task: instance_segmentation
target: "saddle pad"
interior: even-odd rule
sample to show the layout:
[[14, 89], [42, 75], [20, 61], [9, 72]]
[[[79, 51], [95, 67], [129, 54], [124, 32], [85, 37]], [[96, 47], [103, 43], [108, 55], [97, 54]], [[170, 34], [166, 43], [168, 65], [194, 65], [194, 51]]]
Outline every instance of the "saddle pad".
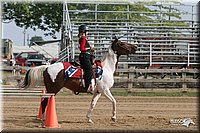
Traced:
[[[68, 62], [63, 62], [63, 64], [65, 72], [65, 79], [70, 78], [83, 78], [83, 75], [84, 73], [82, 69], [78, 67], [76, 67], [72, 65]], [[99, 78], [97, 79], [101, 80], [103, 72], [102, 66], [100, 60], [96, 60], [95, 63], [97, 67], [96, 66], [95, 72], [96, 78]]]
[[95, 75], [96, 73], [96, 79], [97, 77], [100, 81], [101, 80], [103, 72], [102, 65], [101, 66], [101, 61], [99, 60], [95, 60], [95, 63], [97, 67], [96, 68]]
[[83, 70], [72, 65], [68, 62], [63, 62], [63, 64], [65, 72], [65, 79], [70, 78], [81, 78], [82, 73], [84, 73], [81, 71]]

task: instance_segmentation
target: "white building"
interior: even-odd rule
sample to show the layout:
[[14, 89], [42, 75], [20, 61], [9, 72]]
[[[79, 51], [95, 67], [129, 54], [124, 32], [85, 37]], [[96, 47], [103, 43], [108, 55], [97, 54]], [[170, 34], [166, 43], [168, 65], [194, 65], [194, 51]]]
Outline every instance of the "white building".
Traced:
[[26, 46], [21, 46], [13, 45], [13, 52], [14, 54], [24, 52], [36, 52], [36, 51], [40, 53], [45, 54], [43, 55], [47, 58], [53, 58], [51, 57], [57, 58], [58, 56], [59, 50], [59, 46], [55, 44], [45, 44], [47, 45], [39, 46], [30, 46], [32, 47]]

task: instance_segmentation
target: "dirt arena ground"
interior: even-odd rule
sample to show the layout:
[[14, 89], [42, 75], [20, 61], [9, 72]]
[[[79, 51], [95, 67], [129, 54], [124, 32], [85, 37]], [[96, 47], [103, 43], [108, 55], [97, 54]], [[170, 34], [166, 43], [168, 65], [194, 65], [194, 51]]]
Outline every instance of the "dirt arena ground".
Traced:
[[[87, 130], [92, 131], [103, 130], [122, 131], [120, 130], [133, 131], [149, 130], [156, 131], [174, 130], [177, 131], [198, 131], [199, 127], [198, 112], [198, 97], [151, 97], [129, 96], [115, 96], [117, 103], [117, 122], [112, 122], [111, 119], [112, 104], [105, 97], [101, 96], [93, 112], [93, 118], [94, 124], [87, 123], [86, 118], [86, 113], [88, 109], [92, 95], [85, 94], [81, 95], [63, 95], [60, 91], [55, 98], [58, 121], [61, 127], [56, 129], [40, 128], [41, 122], [35, 119], [39, 111], [40, 99], [39, 97], [35, 98], [31, 97], [30, 98], [24, 97], [3, 97], [3, 131], [14, 131], [19, 130], [26, 131], [45, 131], [49, 130], [54, 131], [65, 131], [69, 130], [71, 131], [78, 130], [83, 131]], [[195, 123], [195, 125], [190, 124], [189, 128], [179, 124], [171, 124], [169, 120], [181, 120], [185, 118], [191, 118]]]

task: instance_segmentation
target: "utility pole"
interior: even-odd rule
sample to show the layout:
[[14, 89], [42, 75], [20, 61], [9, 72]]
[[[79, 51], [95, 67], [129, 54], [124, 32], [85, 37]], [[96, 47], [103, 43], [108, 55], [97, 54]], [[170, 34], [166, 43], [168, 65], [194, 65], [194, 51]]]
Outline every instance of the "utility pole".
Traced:
[[30, 41], [29, 37], [29, 34], [27, 34], [27, 47], [29, 44], [29, 39]]
[[24, 26], [24, 32], [23, 30], [24, 38], [23, 44], [25, 47], [26, 37], [26, 30]]

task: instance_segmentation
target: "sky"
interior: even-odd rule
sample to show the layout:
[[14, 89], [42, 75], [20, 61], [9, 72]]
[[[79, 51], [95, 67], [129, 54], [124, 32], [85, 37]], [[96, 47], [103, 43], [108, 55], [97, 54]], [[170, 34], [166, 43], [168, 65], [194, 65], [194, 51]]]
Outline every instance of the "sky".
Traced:
[[[24, 42], [26, 46], [28, 43], [28, 41], [27, 40], [34, 36], [42, 36], [44, 40], [49, 40], [53, 39], [49, 36], [44, 36], [44, 31], [38, 30], [34, 31], [31, 29], [27, 29], [24, 35], [24, 29], [16, 26], [14, 22], [10, 22], [12, 23], [3, 23], [2, 26], [2, 38], [8, 38], [12, 40], [14, 45], [24, 45]], [[200, 1], [198, 0], [182, 0], [183, 5], [184, 4], [195, 5]], [[57, 38], [60, 39], [61, 36], [60, 33], [56, 33]], [[133, 1], [135, 0], [131, 0]], [[24, 40], [25, 38], [25, 42]]]

